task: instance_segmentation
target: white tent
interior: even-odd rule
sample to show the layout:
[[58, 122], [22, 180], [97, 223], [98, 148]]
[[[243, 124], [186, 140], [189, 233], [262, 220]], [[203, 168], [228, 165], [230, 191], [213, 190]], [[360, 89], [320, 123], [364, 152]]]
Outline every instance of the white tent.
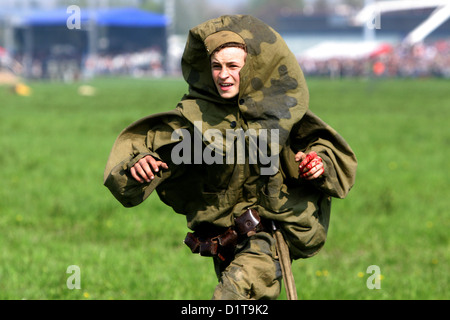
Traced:
[[391, 51], [392, 47], [388, 44], [377, 42], [341, 42], [327, 41], [321, 43], [306, 50], [298, 57], [302, 59], [320, 60], [339, 59], [362, 59], [377, 55], [382, 53]]
[[355, 25], [363, 26], [366, 24], [371, 24], [374, 17], [382, 15], [383, 13], [408, 10], [436, 8], [431, 15], [427, 19], [408, 34], [404, 40], [405, 44], [413, 45], [422, 41], [437, 28], [450, 18], [450, 0], [398, 0], [394, 1], [390, 1], [380, 1], [376, 2], [372, 1], [367, 1], [371, 4], [366, 5], [355, 17], [353, 21]]

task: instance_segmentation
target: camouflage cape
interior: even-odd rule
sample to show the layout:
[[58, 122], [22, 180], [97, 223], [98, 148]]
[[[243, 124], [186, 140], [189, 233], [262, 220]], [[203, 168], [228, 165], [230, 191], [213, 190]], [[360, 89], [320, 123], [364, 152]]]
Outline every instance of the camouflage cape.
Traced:
[[[256, 209], [262, 217], [278, 221], [286, 238], [293, 259], [310, 257], [318, 252], [325, 242], [330, 214], [331, 197], [345, 198], [354, 182], [357, 163], [353, 151], [337, 132], [308, 110], [309, 98], [307, 86], [301, 70], [294, 56], [278, 33], [259, 20], [250, 16], [239, 15], [220, 17], [206, 22], [190, 30], [182, 60], [183, 75], [189, 86], [189, 91], [172, 111], [148, 116], [132, 124], [121, 132], [114, 145], [105, 169], [104, 183], [118, 200], [126, 207], [136, 206], [146, 199], [155, 188], [161, 200], [177, 212], [186, 216], [188, 227], [193, 230], [212, 227], [228, 227], [249, 207]], [[196, 135], [203, 134], [202, 151], [213, 148], [215, 159], [226, 156], [230, 146], [218, 140], [205, 138], [209, 129], [224, 136], [229, 129], [246, 131], [252, 129], [259, 133], [263, 129], [275, 129], [279, 136], [268, 135], [266, 142], [270, 151], [271, 146], [278, 143], [278, 152], [270, 154], [277, 157], [277, 170], [272, 175], [260, 174], [264, 164], [239, 161], [207, 164], [194, 158], [184, 163], [174, 163], [172, 151], [181, 139], [174, 139], [173, 134], [181, 129], [191, 133], [190, 137], [183, 136], [184, 142], [193, 140]], [[221, 98], [212, 80], [210, 63], [204, 40], [210, 35], [223, 30], [231, 31], [242, 37], [246, 44], [248, 52], [246, 62], [240, 73], [240, 85], [239, 98], [227, 100]], [[152, 182], [141, 184], [131, 177], [128, 169], [147, 154], [168, 163], [169, 169], [158, 173]], [[323, 159], [325, 172], [319, 179], [308, 181], [299, 178], [298, 167], [293, 156], [299, 151], [307, 152], [314, 151]]]

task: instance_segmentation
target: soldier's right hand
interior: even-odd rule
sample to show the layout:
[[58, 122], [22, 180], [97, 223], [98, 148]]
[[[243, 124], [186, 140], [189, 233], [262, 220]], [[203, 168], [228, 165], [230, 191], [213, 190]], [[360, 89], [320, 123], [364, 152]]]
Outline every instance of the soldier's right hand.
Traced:
[[132, 167], [130, 169], [131, 174], [134, 179], [141, 183], [147, 182], [147, 183], [154, 179], [154, 173], [159, 172], [160, 168], [164, 169], [168, 169], [168, 165], [165, 163], [156, 159], [149, 155], [148, 155], [141, 159]]

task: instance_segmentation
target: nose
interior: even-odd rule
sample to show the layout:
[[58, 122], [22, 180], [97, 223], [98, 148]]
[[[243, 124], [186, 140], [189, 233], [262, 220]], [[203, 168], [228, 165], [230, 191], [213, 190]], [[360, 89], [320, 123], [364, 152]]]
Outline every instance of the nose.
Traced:
[[228, 78], [229, 74], [228, 70], [226, 68], [222, 68], [218, 76], [219, 76], [220, 79], [224, 79]]

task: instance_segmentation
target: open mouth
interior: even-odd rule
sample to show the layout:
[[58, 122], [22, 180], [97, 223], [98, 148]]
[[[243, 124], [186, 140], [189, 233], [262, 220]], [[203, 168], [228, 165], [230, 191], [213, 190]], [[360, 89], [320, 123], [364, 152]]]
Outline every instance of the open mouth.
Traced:
[[234, 84], [226, 83], [223, 83], [219, 84], [220, 88], [225, 91], [230, 89], [233, 85]]

